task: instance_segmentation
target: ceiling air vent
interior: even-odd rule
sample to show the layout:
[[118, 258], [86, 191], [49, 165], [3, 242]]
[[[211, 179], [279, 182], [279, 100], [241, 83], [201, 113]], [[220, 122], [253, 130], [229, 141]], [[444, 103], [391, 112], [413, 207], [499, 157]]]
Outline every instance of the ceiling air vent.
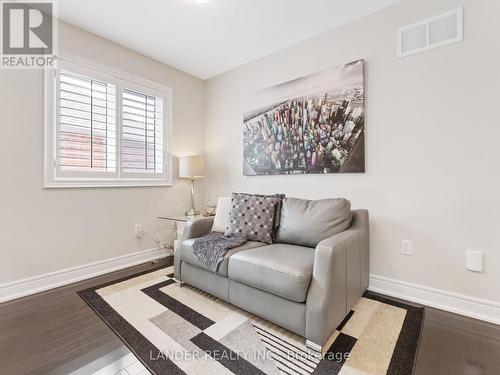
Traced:
[[463, 39], [463, 7], [455, 10], [403, 27], [398, 30], [398, 57], [403, 57], [422, 52], [435, 48], [462, 41]]

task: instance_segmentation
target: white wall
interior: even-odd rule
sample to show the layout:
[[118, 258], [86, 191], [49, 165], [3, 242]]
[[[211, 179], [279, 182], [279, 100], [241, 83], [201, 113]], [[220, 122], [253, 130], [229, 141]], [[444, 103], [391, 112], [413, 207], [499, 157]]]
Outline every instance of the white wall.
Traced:
[[[272, 193], [277, 192], [304, 198], [345, 197], [351, 200], [354, 207], [369, 209], [371, 217], [371, 273], [378, 275], [499, 302], [500, 268], [500, 185], [498, 144], [500, 137], [498, 110], [500, 95], [500, 51], [498, 47], [500, 2], [493, 0], [407, 0], [362, 19], [311, 39], [209, 80], [206, 86], [206, 116], [205, 145], [208, 161], [208, 169], [205, 187], [206, 198], [228, 195], [233, 191]], [[274, 176], [243, 177], [242, 172], [242, 104], [244, 94], [361, 58], [366, 60], [366, 174]], [[396, 31], [398, 27], [465, 5], [465, 42], [402, 59], [396, 58]], [[468, 248], [486, 251], [486, 271], [479, 275], [465, 270], [465, 253]], [[413, 239], [414, 255], [410, 257], [400, 255], [400, 239]]]
[[[147, 240], [137, 241], [134, 235], [134, 223], [142, 223], [145, 230], [154, 233], [167, 225], [156, 219], [159, 214], [181, 214], [188, 206], [190, 192], [188, 183], [176, 180], [177, 167], [174, 159], [174, 187], [129, 188], [42, 189], [43, 165], [43, 88], [41, 71], [30, 71], [0, 70], [0, 169], [2, 173], [0, 188], [0, 284], [7, 282], [119, 256], [154, 247], [153, 243]], [[132, 51], [62, 22], [59, 29], [61, 49], [82, 57], [173, 87], [173, 155], [203, 153], [204, 83], [200, 80]], [[200, 187], [200, 202], [204, 192]]]

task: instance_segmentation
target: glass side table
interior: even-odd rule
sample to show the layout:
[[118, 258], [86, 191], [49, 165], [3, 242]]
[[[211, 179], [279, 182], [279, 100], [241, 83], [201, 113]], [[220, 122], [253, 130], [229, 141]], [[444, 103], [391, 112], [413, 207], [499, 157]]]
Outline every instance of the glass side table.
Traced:
[[161, 220], [165, 220], [170, 221], [174, 223], [175, 231], [175, 235], [173, 239], [172, 247], [175, 253], [182, 237], [185, 225], [188, 222], [198, 220], [202, 218], [207, 217], [202, 215], [188, 216], [183, 215], [179, 216], [172, 216], [166, 215], [168, 216], [158, 216], [157, 218]]

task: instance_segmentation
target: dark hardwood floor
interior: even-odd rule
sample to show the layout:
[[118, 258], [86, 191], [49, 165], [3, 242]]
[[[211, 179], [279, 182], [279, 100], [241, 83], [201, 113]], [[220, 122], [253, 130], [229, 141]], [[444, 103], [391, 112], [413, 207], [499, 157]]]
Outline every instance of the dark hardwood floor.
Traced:
[[[122, 343], [114, 334], [77, 295], [77, 291], [159, 266], [148, 263], [141, 265], [31, 296], [0, 304], [0, 375], [43, 374], [66, 374], [121, 348], [126, 351]], [[419, 350], [415, 375], [500, 375], [500, 326], [494, 325], [427, 307], [422, 339]], [[167, 258], [160, 261], [163, 266], [171, 265], [173, 258]]]
[[[104, 283], [158, 266], [158, 264], [147, 263], [137, 266], [34, 295], [0, 304], [0, 375], [43, 374], [61, 373], [59, 369], [70, 362], [77, 366], [80, 358], [89, 363], [123, 346], [122, 342], [115, 335], [97, 316], [75, 292]], [[172, 265], [172, 258], [165, 258], [158, 263], [167, 266]]]
[[500, 326], [465, 317], [440, 310], [430, 308], [426, 308], [426, 314], [423, 332], [419, 350], [415, 375], [500, 375]]

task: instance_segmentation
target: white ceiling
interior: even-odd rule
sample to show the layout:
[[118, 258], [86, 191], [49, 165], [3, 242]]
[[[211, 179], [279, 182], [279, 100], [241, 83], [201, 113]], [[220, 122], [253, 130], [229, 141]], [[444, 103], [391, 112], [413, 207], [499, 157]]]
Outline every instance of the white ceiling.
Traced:
[[194, 0], [56, 0], [60, 18], [68, 22], [200, 78], [207, 79], [333, 28], [376, 11], [400, 0], [212, 0], [201, 5]]

